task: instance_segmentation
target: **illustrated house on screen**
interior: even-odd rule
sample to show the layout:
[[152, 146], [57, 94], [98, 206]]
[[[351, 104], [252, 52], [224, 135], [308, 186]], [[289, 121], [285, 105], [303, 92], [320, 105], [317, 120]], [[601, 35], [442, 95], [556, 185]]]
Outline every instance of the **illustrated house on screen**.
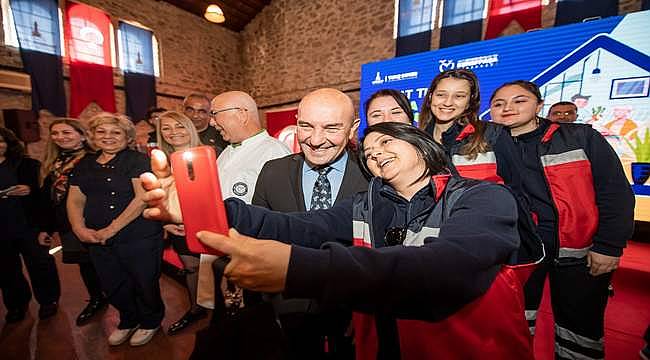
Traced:
[[648, 93], [650, 82], [650, 56], [642, 49], [637, 49], [613, 38], [607, 34], [598, 34], [532, 79], [540, 87], [545, 103], [542, 115], [546, 114], [550, 106], [559, 101], [574, 101], [579, 107], [578, 112], [579, 122], [598, 123], [602, 125], [620, 115], [623, 109], [639, 126], [650, 123], [650, 105], [648, 101]]

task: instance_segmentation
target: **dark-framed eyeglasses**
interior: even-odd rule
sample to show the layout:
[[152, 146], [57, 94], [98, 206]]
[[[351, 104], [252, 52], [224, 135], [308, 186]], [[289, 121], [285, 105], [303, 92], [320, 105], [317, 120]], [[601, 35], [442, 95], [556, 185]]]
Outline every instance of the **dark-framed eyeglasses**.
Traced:
[[393, 246], [402, 245], [406, 239], [407, 231], [407, 227], [392, 227], [387, 230], [385, 234], [384, 239], [385, 244], [389, 246]]
[[210, 117], [214, 118], [220, 113], [233, 110], [241, 110], [246, 111], [247, 109], [239, 107], [229, 107], [231, 108], [227, 108], [219, 110], [211, 110], [209, 114], [210, 114]]

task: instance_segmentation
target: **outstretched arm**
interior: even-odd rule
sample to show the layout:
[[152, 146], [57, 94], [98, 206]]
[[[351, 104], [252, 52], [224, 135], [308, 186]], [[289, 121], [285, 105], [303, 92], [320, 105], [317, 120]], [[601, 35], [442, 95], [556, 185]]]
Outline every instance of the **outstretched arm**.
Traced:
[[198, 236], [205, 244], [230, 255], [233, 261], [226, 267], [225, 275], [240, 286], [254, 290], [274, 292], [283, 290], [288, 297], [315, 298], [326, 306], [344, 304], [353, 309], [370, 312], [386, 312], [402, 317], [434, 320], [444, 318], [484, 293], [488, 289], [502, 265], [517, 248], [516, 209], [512, 195], [504, 189], [494, 185], [474, 192], [469, 191], [457, 201], [448, 220], [440, 229], [440, 236], [427, 242], [421, 247], [407, 247], [399, 246], [376, 249], [346, 247], [330, 242], [321, 250], [288, 245], [273, 241], [259, 241], [232, 231], [229, 237], [203, 232]]
[[325, 242], [336, 242], [346, 245], [352, 245], [352, 199], [341, 201], [328, 210], [322, 210], [303, 213], [284, 213], [273, 211], [260, 207], [248, 205], [239, 199], [231, 198], [225, 201], [226, 209], [230, 226], [236, 229], [242, 234], [261, 239], [275, 239], [282, 242], [313, 248], [320, 248]]

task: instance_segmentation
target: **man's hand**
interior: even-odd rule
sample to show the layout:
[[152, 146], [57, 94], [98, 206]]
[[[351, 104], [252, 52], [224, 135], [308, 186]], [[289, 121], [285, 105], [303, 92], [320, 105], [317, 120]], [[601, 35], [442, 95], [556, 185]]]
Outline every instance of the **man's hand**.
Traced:
[[620, 260], [620, 257], [611, 256], [600, 254], [589, 250], [587, 257], [587, 264], [590, 268], [590, 273], [592, 276], [596, 276], [610, 272], [617, 268]]
[[140, 176], [141, 183], [145, 191], [143, 199], [146, 203], [148, 208], [144, 210], [143, 215], [145, 218], [172, 223], [182, 223], [182, 218], [173, 179], [165, 154], [157, 149], [153, 149], [151, 156], [151, 165], [153, 173], [145, 173]]
[[269, 292], [281, 292], [285, 289], [289, 260], [292, 246], [272, 240], [259, 240], [239, 234], [235, 229], [230, 229], [228, 236], [202, 231], [197, 234], [198, 238], [206, 245], [231, 256], [231, 260], [225, 269], [224, 276], [240, 287], [256, 291]]
[[27, 185], [15, 185], [7, 193], [8, 196], [25, 196], [30, 194], [30, 187]]

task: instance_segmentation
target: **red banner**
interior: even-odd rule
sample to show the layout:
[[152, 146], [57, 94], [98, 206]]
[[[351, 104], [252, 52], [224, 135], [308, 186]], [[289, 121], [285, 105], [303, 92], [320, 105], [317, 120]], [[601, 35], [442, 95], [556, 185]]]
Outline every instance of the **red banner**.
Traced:
[[525, 30], [541, 28], [541, 8], [542, 10], [541, 0], [490, 0], [488, 15], [488, 22], [485, 37], [486, 40], [498, 37], [511, 22], [515, 21]]
[[295, 135], [296, 133], [296, 121], [297, 109], [291, 109], [291, 110], [268, 112], [266, 112], [267, 131], [272, 136], [277, 138], [283, 142], [295, 153], [301, 152]]
[[93, 101], [105, 111], [116, 112], [113, 82], [113, 67], [111, 55], [111, 29], [109, 16], [102, 11], [84, 4], [66, 2], [65, 36], [67, 47], [67, 55], [70, 66], [70, 116], [77, 117]]

